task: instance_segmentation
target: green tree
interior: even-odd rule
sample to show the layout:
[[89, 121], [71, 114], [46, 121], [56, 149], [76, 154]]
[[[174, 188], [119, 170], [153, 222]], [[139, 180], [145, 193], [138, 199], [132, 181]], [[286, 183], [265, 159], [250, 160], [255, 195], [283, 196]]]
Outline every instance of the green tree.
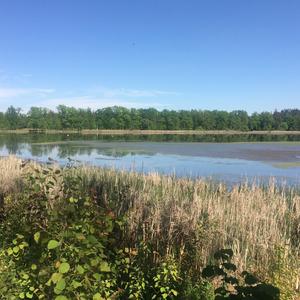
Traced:
[[21, 122], [21, 110], [20, 108], [16, 108], [12, 106], [9, 106], [5, 114], [5, 118], [6, 118], [8, 124], [8, 128], [11, 129], [16, 129], [20, 128], [19, 126]]
[[48, 127], [47, 120], [47, 116], [48, 112], [47, 109], [38, 107], [31, 107], [27, 115], [28, 120], [26, 121], [28, 122], [27, 125], [29, 128], [38, 129], [45, 129]]

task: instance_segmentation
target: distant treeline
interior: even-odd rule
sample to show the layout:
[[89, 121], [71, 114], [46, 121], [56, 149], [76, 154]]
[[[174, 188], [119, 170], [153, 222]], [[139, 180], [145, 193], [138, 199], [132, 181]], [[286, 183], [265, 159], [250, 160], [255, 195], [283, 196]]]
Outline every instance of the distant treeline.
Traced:
[[205, 110], [167, 110], [159, 111], [153, 108], [143, 109], [129, 109], [117, 106], [100, 109], [93, 111], [90, 109], [80, 109], [59, 105], [55, 112], [46, 108], [32, 107], [27, 113], [23, 113], [21, 109], [10, 106], [6, 112], [0, 112], [0, 129], [21, 129], [25, 128], [58, 130], [67, 129], [129, 129], [152, 130], [239, 130], [243, 131], [254, 130], [300, 130], [300, 109], [287, 109], [279, 111], [256, 113], [249, 115], [246, 111], [238, 110], [230, 112], [215, 110], [211, 111]]

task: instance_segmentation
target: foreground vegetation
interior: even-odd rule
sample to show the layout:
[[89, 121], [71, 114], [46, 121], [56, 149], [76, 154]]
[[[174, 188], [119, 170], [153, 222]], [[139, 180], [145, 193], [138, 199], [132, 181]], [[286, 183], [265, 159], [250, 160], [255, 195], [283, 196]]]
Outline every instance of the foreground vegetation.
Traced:
[[279, 289], [281, 299], [296, 299], [299, 292], [300, 260], [300, 197], [298, 192], [291, 189], [278, 189], [272, 180], [267, 187], [245, 184], [228, 189], [223, 185], [201, 180], [178, 179], [155, 174], [144, 175], [97, 168], [68, 166], [62, 169], [56, 166], [44, 166], [33, 163], [25, 163], [13, 156], [0, 161], [0, 299], [7, 299], [192, 299], [279, 299]]
[[56, 112], [46, 108], [32, 107], [28, 113], [22, 113], [20, 109], [10, 106], [5, 113], [0, 112], [0, 129], [20, 129], [29, 128], [33, 129], [64, 130], [69, 129], [78, 130], [87, 129], [91, 130], [96, 129], [149, 130], [224, 130], [247, 131], [268, 131], [272, 130], [289, 131], [300, 131], [300, 109], [287, 109], [279, 111], [256, 113], [249, 115], [246, 111], [238, 110], [232, 112], [213, 110], [214, 111], [202, 110], [179, 110], [181, 111], [167, 110], [159, 111], [153, 108], [143, 109], [129, 109], [117, 106], [100, 109], [93, 111], [90, 109], [80, 109], [59, 105]]

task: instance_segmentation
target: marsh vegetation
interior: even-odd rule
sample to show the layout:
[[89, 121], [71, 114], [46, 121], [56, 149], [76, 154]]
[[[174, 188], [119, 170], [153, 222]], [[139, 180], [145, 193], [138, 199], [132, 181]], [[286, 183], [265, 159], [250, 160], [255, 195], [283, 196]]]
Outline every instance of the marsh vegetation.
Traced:
[[[297, 299], [299, 291], [300, 209], [300, 192], [291, 188], [280, 189], [271, 180], [268, 186], [240, 184], [231, 188], [204, 180], [195, 180], [152, 174], [145, 175], [100, 168], [68, 165], [63, 168], [22, 161], [13, 156], [0, 160], [0, 181], [1, 203], [0, 236], [1, 240], [0, 261], [0, 296], [5, 299], [114, 299], [221, 299], [227, 296], [243, 300], [247, 290], [252, 299], [279, 299], [276, 287], [280, 289], [280, 299]], [[219, 253], [215, 258], [222, 259], [221, 264], [213, 261], [215, 252]], [[252, 292], [252, 288], [262, 288], [263, 292]], [[232, 249], [232, 254], [226, 250], [218, 252], [219, 249]], [[244, 296], [237, 298], [240, 291]], [[241, 273], [246, 270], [251, 273]], [[222, 270], [227, 266], [227, 271]]]

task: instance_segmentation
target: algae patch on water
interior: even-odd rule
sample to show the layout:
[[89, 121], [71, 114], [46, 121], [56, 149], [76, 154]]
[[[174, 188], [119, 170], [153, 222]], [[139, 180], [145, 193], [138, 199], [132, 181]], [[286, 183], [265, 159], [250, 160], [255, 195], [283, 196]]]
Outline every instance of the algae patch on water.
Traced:
[[287, 169], [288, 168], [295, 168], [300, 167], [300, 161], [295, 161], [297, 162], [285, 162], [273, 163], [272, 165], [277, 168]]

